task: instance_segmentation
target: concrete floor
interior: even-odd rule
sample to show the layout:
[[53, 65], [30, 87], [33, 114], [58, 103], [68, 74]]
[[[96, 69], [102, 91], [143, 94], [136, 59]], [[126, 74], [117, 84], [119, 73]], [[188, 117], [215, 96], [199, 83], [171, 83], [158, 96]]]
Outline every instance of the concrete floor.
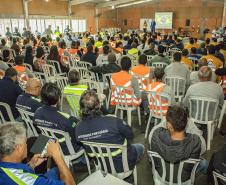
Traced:
[[[133, 143], [140, 143], [145, 145], [146, 150], [145, 154], [143, 158], [137, 165], [138, 181], [138, 185], [154, 185], [153, 179], [152, 176], [152, 171], [151, 166], [149, 162], [147, 154], [147, 150], [149, 149], [149, 145], [147, 140], [144, 139], [144, 131], [146, 127], [145, 120], [142, 120], [142, 126], [140, 127], [137, 120], [137, 116], [135, 113], [133, 116], [132, 123], [132, 127], [135, 137]], [[206, 152], [203, 157], [209, 161], [211, 157], [214, 152], [219, 150], [225, 143], [226, 145], [226, 140], [223, 136], [219, 135], [218, 130], [216, 130], [211, 146], [211, 150]], [[206, 179], [206, 175], [201, 174], [197, 174], [199, 175], [196, 175], [195, 185], [209, 185]], [[88, 173], [80, 173], [79, 171], [75, 171], [74, 174], [76, 182], [77, 183], [78, 183], [88, 176]], [[226, 114], [223, 121], [223, 123], [226, 123]], [[95, 185], [97, 184], [93, 184], [91, 185]]]

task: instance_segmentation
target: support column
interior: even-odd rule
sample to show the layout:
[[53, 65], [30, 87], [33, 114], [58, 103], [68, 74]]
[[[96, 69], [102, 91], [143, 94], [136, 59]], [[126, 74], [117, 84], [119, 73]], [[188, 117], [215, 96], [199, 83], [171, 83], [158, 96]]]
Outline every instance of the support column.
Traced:
[[68, 10], [69, 24], [69, 25], [72, 30], [72, 7], [71, 0], [68, 0]]
[[222, 19], [222, 27], [225, 27], [226, 25], [226, 0], [224, 0], [224, 7]]
[[95, 16], [96, 30], [97, 33], [99, 30], [99, 14], [98, 16], [99, 12], [97, 7], [95, 10], [96, 15]]
[[[201, 19], [200, 20], [200, 34], [201, 38], [204, 38], [205, 36], [203, 33], [204, 30], [206, 26], [206, 21], [205, 16], [202, 15], [202, 11], [200, 11], [200, 15]], [[202, 10], [206, 10], [207, 8], [207, 0], [203, 0], [202, 5]]]
[[28, 7], [28, 0], [23, 0], [24, 16], [25, 16], [25, 24], [28, 29], [29, 26], [29, 20]]

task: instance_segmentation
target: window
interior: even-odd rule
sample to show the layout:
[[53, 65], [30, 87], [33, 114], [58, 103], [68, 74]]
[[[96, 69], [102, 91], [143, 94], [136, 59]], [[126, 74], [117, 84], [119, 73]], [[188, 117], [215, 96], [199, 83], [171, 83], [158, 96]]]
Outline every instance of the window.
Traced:
[[72, 19], [72, 31], [75, 32], [85, 32], [86, 30], [86, 20], [84, 19], [78, 19], [80, 20], [76, 19]]
[[23, 28], [26, 27], [25, 24], [25, 20], [23, 19], [18, 19], [19, 28], [18, 26], [19, 30], [19, 32], [23, 33], [21, 32], [23, 32]]
[[36, 19], [30, 19], [29, 21], [29, 25], [31, 28], [31, 32], [35, 32], [37, 30], [37, 26]]
[[15, 28], [18, 28], [18, 20], [16, 19], [11, 19], [12, 28], [12, 32], [15, 32]]

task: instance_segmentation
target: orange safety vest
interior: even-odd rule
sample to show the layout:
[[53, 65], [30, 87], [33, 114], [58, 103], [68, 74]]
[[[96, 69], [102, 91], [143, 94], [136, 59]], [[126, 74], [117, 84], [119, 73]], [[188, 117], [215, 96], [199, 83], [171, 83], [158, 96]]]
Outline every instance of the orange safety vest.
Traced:
[[69, 49], [69, 53], [72, 55], [77, 54], [78, 50], [79, 49]]
[[126, 90], [124, 91], [118, 92], [122, 95], [125, 95], [126, 93], [126, 98], [122, 99], [122, 102], [129, 106], [139, 106], [141, 102], [141, 99], [137, 98], [136, 99], [135, 93], [133, 96], [131, 91], [132, 85], [131, 81], [132, 79], [132, 75], [128, 74], [128, 72], [124, 71], [120, 71], [122, 72], [114, 73], [111, 78], [112, 88], [111, 105], [118, 105], [119, 103], [119, 95], [117, 91], [117, 86], [122, 86], [126, 88]]
[[[157, 103], [156, 101], [154, 105], [154, 101], [155, 101], [153, 97], [150, 98], [149, 106], [150, 110], [152, 110], [158, 114], [158, 115], [160, 114], [159, 110], [162, 110], [163, 115], [165, 116], [167, 112], [169, 104], [168, 105], [168, 101], [164, 100], [162, 100], [157, 94], [156, 97]], [[153, 82], [153, 83], [149, 85], [149, 91], [154, 91], [158, 93], [161, 93], [163, 90], [166, 84], [165, 84], [161, 82]]]
[[[136, 75], [146, 78], [148, 78], [150, 74], [150, 70], [151, 70], [150, 68], [140, 64], [139, 65], [132, 68], [131, 73], [132, 75]], [[138, 81], [140, 90], [146, 90], [149, 84], [148, 85], [148, 80], [146, 79], [139, 78]]]
[[26, 71], [26, 67], [22, 66], [17, 66], [19, 65], [13, 67], [18, 73], [18, 79], [19, 83], [23, 86], [26, 85], [26, 84], [28, 80], [28, 76], [25, 71]]
[[58, 51], [58, 52], [61, 57], [64, 53], [65, 49], [59, 48]]

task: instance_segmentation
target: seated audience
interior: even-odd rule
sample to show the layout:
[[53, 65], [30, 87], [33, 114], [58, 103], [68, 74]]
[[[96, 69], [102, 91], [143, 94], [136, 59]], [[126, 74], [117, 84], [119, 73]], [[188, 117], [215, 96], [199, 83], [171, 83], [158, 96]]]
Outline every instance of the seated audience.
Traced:
[[[160, 125], [155, 126], [151, 132], [149, 136], [150, 150], [159, 154], [163, 158], [167, 165], [166, 171], [169, 171], [169, 163], [176, 163], [175, 168], [179, 167], [178, 163], [182, 161], [190, 158], [195, 159], [200, 159], [201, 155], [205, 150], [205, 142], [196, 126], [195, 130], [195, 125], [191, 126], [188, 120], [188, 116], [185, 110], [178, 106], [170, 106], [167, 112], [166, 117], [166, 123], [160, 123]], [[191, 166], [187, 166], [185, 165], [183, 169], [182, 178], [182, 183], [190, 179], [191, 171], [192, 170]], [[202, 160], [198, 168], [204, 172], [207, 172], [208, 163], [206, 160]], [[156, 169], [160, 175], [162, 172], [162, 167], [158, 159], [156, 162]], [[166, 178], [169, 182], [169, 173]], [[174, 179], [177, 179], [177, 172], [174, 177]], [[178, 183], [178, 182], [174, 180], [174, 183]]]
[[131, 45], [131, 49], [129, 51], [128, 49], [128, 54], [131, 55], [139, 55], [140, 53], [138, 49], [137, 50], [137, 45], [134, 41]]
[[[162, 68], [155, 68], [154, 71], [154, 77], [153, 82], [149, 85], [147, 90], [150, 91], [154, 91], [158, 93], [162, 93], [167, 95], [171, 98], [170, 101], [173, 102], [174, 100], [174, 95], [172, 91], [171, 87], [170, 87], [163, 82], [164, 74], [165, 76], [164, 69]], [[165, 101], [161, 100], [163, 101], [162, 104], [165, 105], [164, 107], [163, 105], [163, 114], [165, 115], [167, 111], [168, 107], [168, 102], [167, 105], [164, 104], [166, 104]], [[151, 105], [151, 102], [149, 102], [149, 105]]]
[[11, 50], [6, 49], [2, 51], [2, 53], [3, 61], [10, 65], [13, 65], [14, 61], [13, 57], [10, 51]]
[[181, 63], [185, 64], [189, 69], [190, 70], [194, 69], [193, 68], [193, 64], [192, 59], [191, 61], [188, 57], [189, 51], [186, 49], [184, 49], [183, 48], [182, 53]]
[[215, 70], [215, 74], [219, 76], [221, 76], [222, 80], [222, 84], [220, 85], [224, 86], [224, 90], [223, 88], [225, 96], [225, 101], [226, 99], [226, 87], [225, 89], [226, 85], [226, 67], [222, 67], [224, 68], [219, 68]]
[[[78, 121], [77, 118], [71, 116], [66, 113], [62, 112], [59, 111], [58, 105], [60, 102], [61, 92], [57, 85], [53, 83], [47, 83], [42, 87], [41, 92], [41, 99], [44, 105], [36, 110], [34, 117], [34, 124], [36, 127], [39, 126], [55, 129], [57, 129], [63, 131], [68, 132], [71, 138], [71, 140], [75, 150], [78, 151], [80, 147], [75, 141], [75, 135], [74, 130]], [[64, 153], [67, 153], [67, 149], [66, 144], [64, 141], [62, 144], [63, 149], [62, 149]]]
[[81, 57], [81, 61], [84, 61], [92, 64], [92, 66], [96, 66], [96, 60], [97, 58], [94, 52], [93, 51], [93, 47], [92, 43], [87, 43], [87, 52]]
[[200, 48], [197, 49], [197, 54], [202, 55], [207, 55], [207, 51], [205, 42], [203, 42], [200, 44]]
[[193, 48], [192, 46], [190, 54], [188, 56], [189, 59], [191, 57], [197, 60], [199, 60], [201, 57], [202, 56], [197, 54], [197, 50], [194, 46]]
[[21, 94], [17, 99], [16, 106], [17, 108], [22, 109], [28, 112], [35, 113], [36, 110], [43, 105], [41, 102], [41, 100], [39, 99], [41, 87], [41, 83], [38, 79], [34, 78], [30, 78], [27, 82], [25, 90], [25, 93]]
[[215, 47], [215, 57], [216, 57], [221, 60], [221, 61], [224, 65], [225, 61], [225, 58], [223, 53], [221, 53], [221, 45], [219, 44], [218, 43]]
[[181, 53], [177, 52], [173, 55], [174, 62], [169, 65], [165, 68], [165, 75], [171, 77], [181, 77], [185, 79], [186, 81], [187, 86], [189, 86], [190, 82], [190, 72], [188, 68], [188, 67], [181, 63]]
[[[199, 71], [192, 71], [190, 75], [190, 79], [191, 85], [196, 83], [200, 82], [199, 75], [198, 77]], [[201, 67], [206, 66], [208, 66], [208, 63], [206, 59], [204, 58], [200, 59], [199, 58], [198, 64], [198, 68], [201, 69]], [[213, 70], [212, 72], [211, 81], [213, 82], [217, 82], [216, 81], [217, 78], [215, 73]]]
[[[127, 145], [127, 153], [129, 168], [132, 170], [136, 164], [142, 157], [144, 153], [144, 146], [141, 144], [130, 144], [130, 142], [133, 138], [133, 133], [131, 128], [123, 122], [123, 120], [113, 116], [104, 116], [100, 109], [101, 107], [100, 102], [97, 95], [94, 91], [86, 91], [81, 97], [80, 101], [81, 115], [82, 119], [78, 124], [76, 128], [76, 139], [81, 142], [84, 141], [102, 143], [110, 144]], [[123, 171], [122, 158], [121, 152], [113, 148], [110, 152], [118, 154], [113, 157], [114, 164], [118, 173]], [[86, 151], [91, 154], [90, 148], [84, 146]], [[94, 137], [89, 137], [93, 135]]]
[[[198, 97], [203, 97], [215, 99], [219, 101], [218, 109], [217, 114], [219, 117], [224, 101], [224, 96], [222, 87], [218, 84], [211, 81], [210, 81], [212, 76], [212, 72], [211, 68], [207, 66], [202, 66], [204, 67], [201, 67], [198, 74], [200, 82], [194, 84], [189, 87], [183, 101], [185, 107], [189, 107], [189, 97], [193, 96]], [[213, 115], [214, 107], [213, 107], [209, 109], [211, 110], [209, 111], [213, 111], [209, 113], [210, 118]], [[194, 107], [192, 108], [193, 112], [199, 111]]]
[[109, 63], [108, 60], [108, 56], [110, 49], [108, 45], [104, 45], [103, 48], [103, 54], [101, 54], [97, 57], [96, 61], [96, 65], [98, 66], [102, 66], [104, 64], [108, 64]]
[[185, 49], [188, 49], [190, 51], [192, 47], [195, 47], [196, 49], [197, 46], [194, 41], [194, 38], [190, 37], [192, 38], [189, 38], [189, 43], [185, 45]]
[[202, 57], [202, 58], [206, 58], [208, 62], [208, 66], [212, 68], [216, 68], [215, 69], [222, 67], [223, 63], [222, 64], [221, 60], [214, 56], [215, 54], [215, 46], [211, 45], [207, 47], [208, 53], [207, 55]]
[[[18, 75], [17, 71], [13, 68], [9, 68], [5, 71], [5, 75], [1, 81], [0, 79], [0, 102], [7, 103], [10, 107], [13, 115], [15, 119], [19, 118], [19, 113], [16, 108], [16, 101], [19, 95], [23, 93], [22, 89], [20, 87], [17, 83], [17, 75]], [[2, 108], [0, 109], [7, 121], [9, 120], [8, 116], [4, 109]]]
[[2, 61], [0, 57], [0, 70], [5, 71], [9, 68], [9, 67], [6, 62]]
[[27, 76], [28, 78], [32, 78], [33, 76], [32, 72], [27, 68], [24, 66], [24, 57], [19, 55], [15, 57], [15, 66], [12, 68], [17, 69], [15, 70], [19, 73], [18, 74], [19, 77], [23, 75], [23, 74]]
[[39, 46], [38, 46], [36, 50], [36, 55], [33, 60], [33, 63], [34, 71], [38, 72], [42, 72], [43, 71], [42, 66], [42, 65], [46, 64], [46, 62], [44, 58], [45, 58], [45, 53], [43, 48]]
[[121, 71], [121, 70], [120, 66], [116, 64], [116, 55], [114, 53], [110, 53], [108, 56], [107, 61], [108, 59], [108, 64], [104, 64], [101, 66], [94, 66], [88, 69], [91, 71], [99, 74], [115, 73]]
[[150, 38], [149, 40], [149, 44], [148, 42], [149, 48], [143, 51], [145, 52], [142, 52], [146, 55], [156, 55], [157, 54], [155, 50], [154, 51], [155, 47], [155, 46], [153, 42], [151, 42]]
[[[147, 56], [145, 55], [140, 55], [138, 61], [139, 65], [132, 68], [131, 70], [131, 74], [134, 75], [138, 76], [138, 80], [140, 88], [140, 90], [144, 90], [148, 88], [147, 87], [148, 83], [147, 78], [149, 78], [150, 82], [153, 77], [153, 71], [151, 67], [144, 66], [147, 64]], [[143, 79], [142, 81], [142, 77], [147, 79]]]
[[33, 61], [34, 57], [33, 54], [33, 50], [32, 46], [28, 45], [29, 46], [26, 46], [25, 50], [25, 54], [24, 63], [30, 64], [33, 68]]
[[20, 47], [17, 43], [17, 39], [15, 38], [13, 38], [13, 43], [11, 47], [11, 49], [13, 49], [14, 50], [16, 55], [19, 55], [20, 53]]
[[130, 74], [129, 73], [131, 66], [131, 60], [129, 57], [125, 56], [121, 58], [121, 68], [122, 70], [120, 72], [112, 74], [111, 82], [112, 86], [112, 91], [111, 104], [113, 105], [117, 105], [118, 103], [118, 95], [116, 91], [117, 86], [122, 86], [129, 89], [130, 88], [132, 88], [134, 92], [135, 97], [131, 97], [131, 92], [127, 92], [126, 95], [128, 98], [127, 104], [130, 105], [132, 105], [139, 106], [141, 102], [141, 93], [139, 90], [139, 85], [137, 79]]
[[[7, 123], [0, 126], [0, 170], [0, 184], [14, 185], [15, 184], [21, 184], [50, 185], [75, 185], [74, 179], [71, 173], [64, 160], [64, 158], [61, 153], [60, 147], [58, 142], [49, 141], [47, 149], [47, 153], [44, 157], [39, 154], [34, 155], [32, 159], [26, 164], [21, 163], [27, 156], [27, 143], [26, 128], [20, 123]], [[37, 166], [41, 165], [45, 161], [47, 156], [53, 159], [57, 167], [58, 168], [53, 168], [45, 174], [36, 174], [34, 170]]]
[[9, 48], [9, 47], [6, 46], [6, 40], [5, 39], [1, 39], [0, 50], [2, 51], [10, 49]]
[[168, 65], [171, 63], [170, 59], [166, 56], [164, 55], [165, 47], [163, 45], [159, 45], [158, 48], [158, 50], [159, 54], [155, 56], [151, 59], [151, 64], [158, 63], [162, 63]]

